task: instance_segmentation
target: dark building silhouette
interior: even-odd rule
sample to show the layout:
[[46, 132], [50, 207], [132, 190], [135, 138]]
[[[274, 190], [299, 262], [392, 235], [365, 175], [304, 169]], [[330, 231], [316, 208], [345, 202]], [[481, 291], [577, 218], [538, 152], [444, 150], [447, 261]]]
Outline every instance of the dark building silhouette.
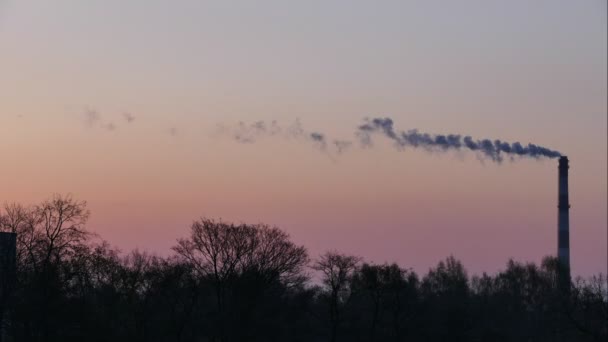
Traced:
[[6, 340], [5, 336], [6, 314], [9, 295], [15, 281], [16, 261], [16, 234], [14, 233], [0, 232], [0, 342], [1, 342]]
[[569, 160], [565, 155], [559, 158], [558, 175], [558, 254], [558, 259], [568, 279], [570, 275], [570, 262], [569, 239], [569, 211], [570, 207], [568, 191], [568, 178]]
[[0, 291], [5, 290], [4, 286], [11, 283], [14, 279], [16, 263], [16, 234], [14, 233], [0, 232]]

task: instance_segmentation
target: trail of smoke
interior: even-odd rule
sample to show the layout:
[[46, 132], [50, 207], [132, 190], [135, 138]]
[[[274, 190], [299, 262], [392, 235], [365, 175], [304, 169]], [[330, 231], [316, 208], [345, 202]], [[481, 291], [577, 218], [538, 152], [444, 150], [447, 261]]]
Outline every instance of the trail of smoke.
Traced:
[[90, 108], [86, 108], [84, 113], [85, 119], [85, 123], [90, 127], [94, 126], [100, 120], [100, 116], [99, 112], [95, 110]]
[[123, 115], [124, 119], [128, 122], [126, 123], [131, 123], [135, 120], [135, 116], [132, 114], [128, 112], [124, 112]]
[[427, 133], [421, 133], [416, 130], [402, 131], [397, 132], [394, 128], [392, 119], [388, 118], [376, 118], [372, 119], [367, 119], [363, 125], [359, 126], [356, 135], [363, 146], [372, 146], [372, 134], [377, 133], [381, 133], [394, 142], [397, 148], [413, 147], [416, 148], [420, 147], [429, 150], [437, 150], [441, 151], [465, 149], [478, 152], [484, 156], [494, 161], [499, 162], [503, 161], [505, 155], [537, 158], [556, 158], [562, 155], [560, 152], [536, 145], [531, 143], [525, 146], [518, 142], [511, 143], [487, 139], [476, 140], [469, 136], [462, 136], [458, 134], [442, 135], [431, 135]]
[[[109, 131], [113, 131], [119, 128], [120, 125], [115, 123], [114, 121], [110, 121], [106, 120], [104, 115], [100, 114], [100, 112], [94, 109], [87, 107], [84, 111], [84, 119], [87, 126], [92, 128], [97, 127]], [[128, 125], [134, 122], [136, 118], [132, 113], [128, 112], [123, 112], [122, 116]]]
[[117, 127], [114, 123], [110, 122], [111, 123], [108, 123], [104, 125], [103, 124], [103, 128], [104, 128], [109, 131], [114, 131]]
[[350, 141], [342, 140], [333, 140], [333, 142], [332, 142], [336, 149], [339, 155], [340, 154], [344, 153], [347, 150], [351, 148], [353, 145], [354, 144]]
[[[502, 162], [505, 157], [515, 158], [513, 157], [548, 158], [557, 158], [562, 154], [557, 151], [533, 144], [523, 145], [519, 142], [510, 143], [499, 140], [482, 139], [478, 140], [471, 137], [458, 134], [439, 135], [432, 135], [428, 133], [422, 133], [417, 130], [401, 131], [395, 130], [392, 118], [365, 119], [365, 122], [356, 129], [355, 136], [363, 148], [373, 146], [372, 136], [376, 134], [383, 135], [393, 142], [397, 148], [402, 149], [407, 147], [420, 148], [430, 151], [468, 150], [477, 152], [480, 159], [486, 158], [496, 162]], [[222, 126], [222, 133], [229, 133], [239, 143], [255, 143], [258, 139], [268, 136], [280, 136], [287, 139], [302, 139], [311, 142], [321, 150], [330, 154], [341, 154], [354, 146], [353, 142], [348, 140], [336, 140], [330, 139], [324, 134], [318, 131], [306, 132], [298, 119], [293, 124], [285, 128], [273, 121], [269, 124], [263, 121], [259, 121], [249, 124], [241, 122], [234, 128]]]
[[231, 137], [236, 141], [243, 144], [250, 144], [255, 143], [261, 139], [267, 137], [278, 137], [289, 140], [298, 140], [310, 142], [320, 150], [330, 154], [341, 154], [354, 144], [349, 141], [328, 139], [325, 134], [317, 131], [306, 131], [298, 118], [295, 122], [286, 126], [282, 126], [275, 120], [269, 122], [261, 121], [257, 121], [250, 123], [240, 122], [234, 126], [218, 125], [219, 133], [223, 135], [227, 135]]
[[316, 143], [321, 150], [326, 150], [327, 148], [327, 144], [325, 136], [323, 134], [316, 132], [314, 132], [310, 134], [310, 138]]
[[272, 121], [269, 126], [265, 121], [257, 121], [250, 124], [247, 124], [243, 122], [239, 122], [237, 126], [233, 128], [222, 126], [220, 127], [221, 133], [228, 133], [233, 136], [236, 141], [240, 143], [254, 143], [260, 138], [267, 135], [271, 136], [279, 134], [282, 130], [276, 121]]
[[108, 131], [113, 131], [118, 127], [112, 122], [103, 122], [102, 118], [100, 114], [97, 110], [86, 108], [84, 112], [85, 122], [88, 127], [99, 127]]

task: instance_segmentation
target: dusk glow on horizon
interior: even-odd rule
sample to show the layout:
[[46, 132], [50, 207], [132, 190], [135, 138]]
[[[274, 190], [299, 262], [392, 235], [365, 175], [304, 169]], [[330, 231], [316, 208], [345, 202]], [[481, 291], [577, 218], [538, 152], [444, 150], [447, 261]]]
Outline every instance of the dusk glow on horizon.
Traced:
[[470, 274], [495, 273], [509, 260], [538, 262], [557, 251], [558, 157], [563, 154], [570, 159], [570, 257], [573, 276], [605, 273], [608, 267], [607, 18], [605, 1], [515, 1], [493, 2], [365, 1], [243, 2], [239, 5], [222, 1], [0, 1], [0, 203], [36, 204], [58, 193], [87, 201], [92, 216], [86, 227], [125, 252], [136, 248], [167, 256], [178, 239], [189, 235], [191, 223], [201, 217], [278, 226], [314, 257], [334, 249], [380, 263], [393, 261], [423, 273], [450, 254], [462, 261]]

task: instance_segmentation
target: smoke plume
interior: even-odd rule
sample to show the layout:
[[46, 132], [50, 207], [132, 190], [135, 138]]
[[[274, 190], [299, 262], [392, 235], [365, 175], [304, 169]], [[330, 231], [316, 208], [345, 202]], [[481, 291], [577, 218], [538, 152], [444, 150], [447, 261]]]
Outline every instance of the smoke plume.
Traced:
[[135, 116], [131, 113], [127, 112], [124, 112], [123, 115], [124, 119], [128, 122], [126, 123], [131, 123], [135, 120]]
[[98, 111], [94, 110], [95, 109], [86, 108], [84, 114], [85, 118], [85, 123], [90, 127], [91, 127], [98, 123], [100, 119], [100, 115]]
[[[88, 127], [95, 128], [100, 128], [107, 131], [113, 131], [119, 129], [119, 124], [116, 124], [115, 121], [107, 120], [104, 118], [108, 115], [102, 115], [98, 110], [91, 108], [86, 107], [84, 111], [84, 117], [85, 123]], [[135, 120], [135, 116], [128, 112], [124, 112], [122, 115], [127, 124], [132, 124]]]
[[109, 131], [114, 131], [117, 127], [113, 122], [109, 122], [109, 123], [103, 125], [103, 129], [104, 128]]
[[252, 144], [257, 142], [261, 139], [271, 137], [277, 137], [288, 140], [296, 140], [308, 142], [320, 150], [330, 154], [341, 154], [353, 145], [352, 141], [329, 139], [325, 134], [318, 131], [309, 131], [305, 129], [299, 119], [291, 124], [285, 126], [274, 120], [269, 122], [263, 121], [257, 121], [250, 123], [240, 122], [234, 126], [218, 125], [220, 135], [228, 135], [236, 141], [243, 144]]
[[364, 124], [359, 126], [356, 135], [363, 146], [372, 146], [372, 134], [381, 134], [393, 141], [398, 148], [404, 148], [408, 147], [417, 148], [422, 148], [433, 151], [438, 151], [459, 150], [464, 149], [477, 152], [483, 156], [497, 162], [503, 161], [505, 156], [515, 157], [514, 156], [537, 158], [556, 158], [562, 155], [560, 152], [530, 143], [524, 146], [519, 142], [510, 143], [499, 140], [482, 139], [480, 140], [475, 139], [470, 136], [463, 136], [459, 134], [440, 135], [433, 135], [426, 133], [422, 133], [414, 129], [407, 131], [398, 131], [394, 129], [393, 122], [391, 118], [375, 118], [373, 119], [366, 119]]
[[432, 152], [443, 152], [465, 150], [476, 152], [480, 157], [497, 162], [501, 162], [507, 157], [511, 159], [515, 157], [546, 158], [555, 158], [562, 156], [560, 152], [530, 143], [525, 145], [519, 142], [510, 143], [499, 140], [477, 139], [459, 134], [436, 134], [422, 133], [415, 129], [404, 131], [395, 130], [392, 118], [375, 118], [364, 120], [363, 124], [359, 125], [354, 132], [354, 140], [346, 140], [332, 139], [318, 131], [306, 131], [298, 119], [291, 125], [283, 127], [276, 121], [267, 122], [263, 121], [258, 121], [248, 124], [240, 121], [236, 126], [220, 126], [220, 133], [229, 135], [239, 143], [248, 144], [254, 143], [265, 137], [280, 137], [288, 139], [296, 139], [310, 142], [319, 149], [331, 155], [343, 153], [355, 146], [354, 142], [358, 142], [361, 147], [372, 147], [374, 136], [383, 136], [394, 142], [395, 147], [399, 149], [410, 148], [420, 148]]
[[257, 121], [249, 124], [240, 121], [236, 127], [229, 128], [224, 126], [219, 127], [221, 132], [231, 134], [236, 141], [242, 143], [254, 143], [263, 136], [273, 136], [282, 132], [283, 130], [275, 120], [268, 124], [264, 121]]

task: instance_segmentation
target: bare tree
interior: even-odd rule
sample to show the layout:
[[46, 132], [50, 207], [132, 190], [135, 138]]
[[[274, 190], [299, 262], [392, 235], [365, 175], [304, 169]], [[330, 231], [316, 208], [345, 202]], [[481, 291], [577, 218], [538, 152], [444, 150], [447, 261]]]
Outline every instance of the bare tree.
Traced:
[[216, 299], [218, 310], [222, 313], [225, 282], [237, 272], [237, 268], [242, 259], [254, 249], [251, 245], [253, 232], [248, 226], [238, 226], [209, 219], [203, 219], [193, 223], [191, 229], [191, 235], [189, 239], [178, 239], [178, 245], [173, 248], [180, 256], [193, 265], [199, 275], [209, 277], [214, 280], [216, 291]]
[[308, 255], [304, 246], [296, 246], [293, 242], [289, 241], [289, 235], [276, 227], [271, 227], [266, 225], [258, 224], [253, 227], [256, 233], [251, 236], [254, 240], [251, 244], [253, 248], [251, 253], [243, 260], [242, 265], [243, 270], [254, 271], [262, 277], [265, 282], [269, 283], [278, 279], [285, 285], [289, 286], [301, 284], [306, 278], [304, 272], [304, 268], [308, 261]]
[[59, 262], [64, 258], [73, 254], [92, 234], [85, 229], [90, 213], [86, 207], [87, 203], [84, 201], [77, 201], [70, 195], [63, 196], [59, 195], [55, 195], [49, 200], [45, 201], [39, 205], [35, 206], [32, 212], [34, 216], [35, 229], [41, 233], [43, 241], [42, 244], [42, 262], [46, 265], [55, 262]]
[[18, 256], [19, 264], [25, 264], [38, 270], [42, 266], [47, 266], [51, 263], [61, 261], [61, 259], [72, 254], [93, 235], [87, 231], [85, 227], [90, 214], [85, 201], [77, 201], [70, 195], [54, 195], [52, 198], [32, 207], [27, 207], [17, 204], [6, 204], [4, 208], [5, 214], [0, 215], [0, 231], [5, 231], [17, 233], [18, 241]]
[[329, 309], [331, 333], [331, 342], [337, 341], [338, 328], [341, 320], [341, 309], [343, 305], [347, 300], [350, 295], [350, 283], [353, 275], [361, 259], [360, 257], [345, 255], [333, 251], [324, 253], [311, 268], [323, 274], [323, 282], [327, 288], [329, 299]]
[[40, 250], [40, 245], [43, 239], [41, 233], [36, 230], [36, 219], [31, 207], [26, 207], [20, 204], [14, 203], [8, 203], [4, 205], [4, 214], [0, 214], [0, 231], [15, 233], [17, 234], [17, 263], [18, 267], [33, 267], [32, 263], [36, 258], [35, 251]]
[[19, 233], [25, 228], [29, 214], [28, 209], [21, 205], [16, 203], [5, 203], [4, 208], [5, 213], [0, 215], [0, 231], [6, 232]]
[[276, 228], [260, 224], [256, 225], [250, 225], [242, 224], [238, 225], [204, 218], [192, 224], [190, 239], [178, 239], [178, 244], [173, 249], [182, 259], [193, 266], [199, 276], [210, 279], [215, 287], [215, 296], [220, 324], [220, 338], [223, 339], [226, 288], [233, 279], [244, 274], [254, 274], [267, 284], [279, 280], [285, 285], [292, 285], [303, 279], [303, 270], [308, 261], [308, 257], [305, 247], [297, 246], [289, 240], [289, 235]]
[[89, 212], [86, 207], [86, 202], [73, 199], [71, 195], [54, 195], [52, 198], [32, 207], [25, 207], [14, 204], [5, 206], [5, 213], [2, 217], [0, 224], [3, 230], [17, 233], [17, 259], [19, 267], [18, 274], [29, 277], [28, 283], [36, 289], [40, 300], [36, 305], [38, 306], [39, 325], [42, 329], [44, 338], [49, 339], [52, 306], [52, 298], [57, 297], [68, 285], [75, 274], [69, 273], [63, 274], [61, 268], [66, 266], [64, 262], [81, 253], [87, 248], [87, 240], [93, 235], [84, 228], [89, 217]]

